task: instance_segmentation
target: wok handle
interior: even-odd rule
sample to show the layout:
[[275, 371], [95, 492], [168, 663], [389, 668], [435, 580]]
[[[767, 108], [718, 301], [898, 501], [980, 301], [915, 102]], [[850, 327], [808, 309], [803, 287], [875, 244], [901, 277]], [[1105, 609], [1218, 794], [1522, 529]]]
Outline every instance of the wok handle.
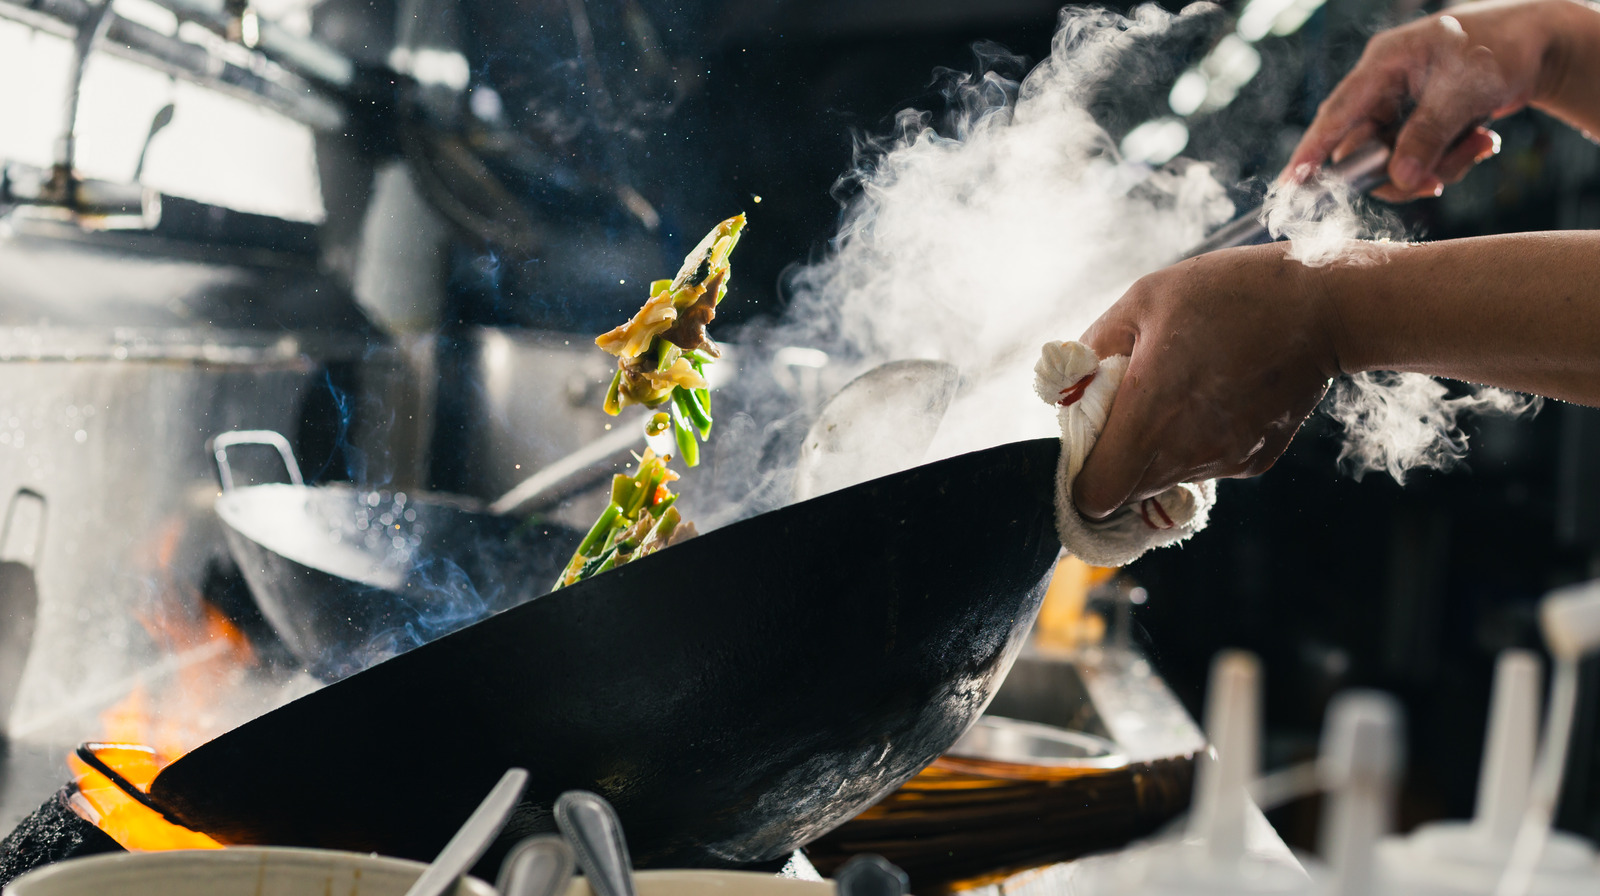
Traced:
[[42, 494], [32, 488], [22, 487], [15, 492], [6, 509], [3, 526], [0, 526], [0, 551], [10, 544], [13, 523], [18, 504], [24, 499], [36, 501], [39, 506], [39, 518], [33, 546], [33, 557], [29, 567], [37, 573], [43, 553], [47, 508], [47, 500]]
[[283, 435], [271, 430], [241, 430], [221, 433], [211, 439], [208, 446], [216, 465], [219, 482], [224, 492], [231, 491], [234, 486], [234, 479], [226, 454], [228, 448], [240, 445], [260, 445], [274, 448], [279, 454], [291, 483], [298, 486], [305, 483], [289, 442]]
[[150, 795], [133, 784], [98, 756], [98, 751], [104, 749], [115, 749], [153, 753], [153, 748], [135, 744], [119, 744], [88, 742], [79, 745], [75, 752], [76, 757], [90, 768], [105, 777], [119, 790], [135, 802], [157, 814], [170, 824], [189, 829], [187, 823], [171, 814], [157, 803]]

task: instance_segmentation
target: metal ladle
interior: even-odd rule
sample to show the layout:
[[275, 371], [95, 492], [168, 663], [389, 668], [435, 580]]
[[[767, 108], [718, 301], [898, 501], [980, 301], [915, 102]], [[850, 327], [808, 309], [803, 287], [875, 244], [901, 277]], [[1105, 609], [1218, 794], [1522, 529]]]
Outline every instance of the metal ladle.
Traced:
[[945, 361], [917, 359], [888, 362], [873, 368], [850, 382], [823, 405], [804, 438], [795, 474], [794, 499], [799, 501], [889, 474], [921, 462], [959, 386], [959, 369]]
[[557, 800], [554, 811], [557, 826], [572, 847], [578, 862], [595, 896], [636, 896], [629, 853], [620, 821], [610, 804], [596, 793], [578, 790], [565, 792]]
[[459, 880], [483, 854], [504, 827], [521, 796], [530, 775], [525, 769], [510, 768], [407, 892], [404, 896], [442, 896], [453, 888]]
[[556, 896], [564, 890], [572, 877], [575, 865], [574, 853], [568, 843], [558, 835], [546, 834], [527, 838], [514, 847], [502, 864], [495, 886], [503, 896]]

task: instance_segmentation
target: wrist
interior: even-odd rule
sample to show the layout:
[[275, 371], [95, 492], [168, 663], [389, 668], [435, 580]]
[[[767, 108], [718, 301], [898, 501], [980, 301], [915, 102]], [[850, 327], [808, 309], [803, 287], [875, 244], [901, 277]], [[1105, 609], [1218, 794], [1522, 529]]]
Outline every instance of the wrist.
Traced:
[[1386, 363], [1381, 338], [1384, 332], [1382, 310], [1386, 302], [1386, 284], [1382, 271], [1396, 244], [1351, 240], [1346, 250], [1333, 262], [1311, 265], [1293, 259], [1291, 250], [1286, 249], [1286, 262], [1299, 267], [1303, 294], [1311, 309], [1311, 319], [1323, 371], [1329, 377], [1378, 369]]
[[1585, 100], [1592, 91], [1592, 84], [1576, 82], [1585, 80], [1582, 62], [1600, 50], [1600, 6], [1588, 0], [1540, 0], [1549, 14], [1528, 17], [1538, 25], [1535, 37], [1538, 66], [1529, 105], [1559, 115], [1575, 92]]

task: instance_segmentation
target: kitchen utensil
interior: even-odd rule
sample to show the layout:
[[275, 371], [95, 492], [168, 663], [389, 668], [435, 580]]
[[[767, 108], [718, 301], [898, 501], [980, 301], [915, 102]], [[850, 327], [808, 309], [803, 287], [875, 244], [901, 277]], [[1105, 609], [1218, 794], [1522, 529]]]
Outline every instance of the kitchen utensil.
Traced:
[[628, 462], [632, 454], [642, 452], [646, 441], [637, 423], [621, 425], [606, 435], [541, 469], [522, 481], [487, 507], [490, 513], [498, 515], [522, 515], [545, 509], [611, 475]]
[[880, 856], [874, 855], [859, 855], [846, 863], [835, 876], [838, 896], [903, 896], [909, 891], [909, 881], [904, 872]]
[[483, 854], [505, 826], [527, 783], [528, 773], [519, 767], [506, 770], [500, 780], [463, 824], [425, 871], [407, 891], [405, 896], [444, 896]]
[[[403, 376], [394, 356], [347, 294], [292, 252], [269, 256], [125, 233], [96, 233], [17, 216], [0, 244], [0, 452], [0, 504], [25, 487], [48, 497], [52, 526], [38, 561], [35, 647], [12, 708], [10, 735], [26, 740], [52, 730], [90, 730], [109, 698], [172, 657], [172, 638], [152, 634], [151, 619], [200, 618], [207, 585], [234, 564], [210, 503], [217, 484], [203, 441], [220, 428], [271, 428], [296, 437], [328, 421], [317, 408], [335, 383], [356, 410], [345, 435], [356, 450], [391, 443], [412, 412], [405, 404], [384, 400], [385, 424], [368, 415], [384, 385]], [[375, 476], [384, 473], [384, 456], [403, 469], [399, 453], [367, 452]], [[29, 525], [20, 505], [13, 535], [21, 546]]]
[[944, 361], [913, 359], [884, 363], [855, 378], [824, 403], [806, 434], [795, 471], [794, 490], [795, 500], [804, 500], [899, 470], [921, 462], [959, 385], [959, 369]]
[[[228, 545], [262, 612], [289, 649], [316, 676], [332, 681], [543, 592], [568, 559], [582, 534], [556, 524], [539, 524], [483, 513], [472, 502], [416, 493], [362, 490], [345, 484], [305, 486], [286, 439], [269, 431], [223, 432], [210, 442], [223, 492], [215, 502]], [[245, 445], [267, 446], [277, 452], [290, 483], [235, 487], [227, 451]]]
[[[1345, 182], [1353, 192], [1363, 195], [1389, 181], [1386, 171], [1391, 152], [1390, 147], [1379, 141], [1372, 141], [1360, 147], [1338, 162], [1328, 164], [1324, 169], [1328, 175]], [[1240, 214], [1232, 221], [1219, 228], [1181, 257], [1186, 259], [1220, 249], [1266, 242], [1270, 239], [1263, 215], [1263, 207], [1258, 205]]]
[[502, 864], [495, 888], [504, 896], [559, 896], [571, 882], [576, 861], [572, 849], [562, 837], [548, 834], [526, 838], [512, 849]]
[[[782, 877], [767, 873], [731, 871], [685, 870], [640, 871], [636, 876], [636, 883], [641, 896], [703, 896], [713, 893], [723, 896], [835, 896], [835, 888], [831, 883]], [[594, 896], [594, 892], [583, 877], [574, 878], [565, 896]]]
[[[247, 847], [230, 849], [108, 854], [48, 864], [17, 879], [3, 889], [3, 896], [161, 896], [304, 896], [308, 894], [336, 893], [340, 896], [401, 896], [426, 868], [422, 863], [374, 855], [325, 850]], [[443, 892], [458, 896], [497, 896], [495, 890], [482, 880], [463, 878]]]
[[1128, 759], [1111, 741], [1088, 733], [986, 714], [946, 751], [946, 757], [982, 762], [1041, 768], [1080, 769], [1087, 770], [1120, 768], [1128, 765]]
[[514, 838], [549, 829], [548, 809], [563, 791], [587, 788], [603, 795], [617, 808], [638, 865], [736, 865], [776, 860], [853, 816], [909, 778], [957, 739], [983, 710], [1022, 644], [1058, 552], [1052, 496], [1059, 444], [1054, 438], [1015, 443], [937, 461], [726, 526], [561, 590], [538, 597], [310, 694], [202, 745], [161, 771], [149, 795], [171, 815], [227, 843], [313, 844], [430, 857], [450, 833], [443, 820], [463, 815], [489, 785], [490, 769], [529, 768], [526, 816], [519, 815]]
[[569, 791], [558, 798], [555, 805], [555, 818], [558, 829], [573, 847], [578, 863], [597, 896], [636, 896], [632, 872], [632, 864], [621, 823], [611, 805], [598, 795], [588, 791]]

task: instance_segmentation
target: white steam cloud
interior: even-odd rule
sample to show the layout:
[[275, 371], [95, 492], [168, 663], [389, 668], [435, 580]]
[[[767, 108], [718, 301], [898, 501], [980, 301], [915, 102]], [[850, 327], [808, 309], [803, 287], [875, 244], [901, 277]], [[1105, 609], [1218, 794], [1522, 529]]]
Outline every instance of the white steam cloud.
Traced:
[[[1337, 380], [1321, 410], [1344, 428], [1344, 441], [1337, 462], [1359, 481], [1368, 472], [1385, 472], [1402, 485], [1408, 472], [1419, 468], [1448, 470], [1467, 454], [1468, 438], [1458, 425], [1465, 415], [1491, 413], [1514, 415], [1537, 412], [1543, 399], [1494, 388], [1459, 384], [1454, 387], [1425, 374], [1397, 372], [1361, 373]], [[1267, 195], [1262, 217], [1273, 237], [1291, 240], [1290, 257], [1312, 267], [1334, 264], [1374, 264], [1382, 262], [1387, 241], [1401, 236], [1398, 219], [1366, 206], [1343, 182], [1320, 176], [1300, 188], [1274, 187]], [[1354, 241], [1355, 237], [1377, 238], [1377, 242]]]
[[[962, 388], [926, 458], [907, 458], [905, 465], [1055, 431], [1053, 417], [1031, 397], [1031, 365], [1045, 340], [1076, 337], [1141, 275], [1171, 263], [1234, 211], [1208, 166], [1181, 160], [1158, 170], [1120, 157], [1116, 143], [1087, 110], [1111, 71], [1127, 72], [1188, 16], [1214, 13], [1205, 3], [1175, 15], [1147, 5], [1125, 17], [1105, 10], [1064, 9], [1050, 55], [1019, 83], [995, 73], [949, 77], [950, 118], [938, 128], [929, 112], [902, 111], [892, 136], [859, 142], [855, 169], [841, 183], [854, 189], [829, 254], [792, 274], [790, 313], [761, 340], [769, 346], [800, 345], [821, 348], [852, 373], [895, 359], [926, 358], [951, 362], [961, 369]], [[1411, 467], [1449, 467], [1467, 448], [1457, 422], [1465, 412], [1523, 412], [1538, 402], [1487, 389], [1458, 394], [1430, 377], [1406, 373], [1357, 376], [1337, 384], [1324, 408], [1346, 431], [1341, 463], [1356, 475], [1379, 469], [1401, 480]], [[1381, 258], [1381, 245], [1351, 240], [1395, 233], [1394, 218], [1378, 216], [1338, 184], [1312, 184], [1307, 188], [1269, 192], [1266, 216], [1274, 235], [1291, 239], [1293, 256], [1310, 265], [1372, 263]]]
[[1159, 170], [1121, 160], [1115, 142], [1085, 109], [1096, 78], [1173, 26], [1177, 17], [1148, 6], [1126, 18], [1104, 11], [1073, 9], [1064, 13], [1049, 56], [1019, 84], [993, 73], [954, 77], [946, 85], [952, 118], [937, 130], [927, 112], [902, 111], [893, 136], [859, 144], [856, 169], [845, 181], [860, 189], [845, 209], [841, 229], [827, 257], [794, 273], [792, 310], [771, 340], [820, 347], [860, 369], [897, 358], [931, 358], [958, 365], [964, 383], [929, 456], [943, 456], [1056, 431], [1053, 415], [1031, 395], [1032, 367], [1042, 342], [1076, 337], [1138, 277], [1173, 260], [1234, 210], [1205, 165], [1179, 164]]
[[1345, 428], [1345, 442], [1337, 460], [1358, 480], [1371, 471], [1385, 472], [1402, 484], [1408, 471], [1419, 468], [1448, 469], [1465, 457], [1468, 441], [1457, 422], [1468, 413], [1494, 413], [1517, 415], [1538, 410], [1542, 399], [1487, 387], [1462, 387], [1463, 394], [1451, 396], [1451, 388], [1435, 378], [1415, 373], [1376, 372], [1359, 374], [1336, 381], [1323, 410]]

